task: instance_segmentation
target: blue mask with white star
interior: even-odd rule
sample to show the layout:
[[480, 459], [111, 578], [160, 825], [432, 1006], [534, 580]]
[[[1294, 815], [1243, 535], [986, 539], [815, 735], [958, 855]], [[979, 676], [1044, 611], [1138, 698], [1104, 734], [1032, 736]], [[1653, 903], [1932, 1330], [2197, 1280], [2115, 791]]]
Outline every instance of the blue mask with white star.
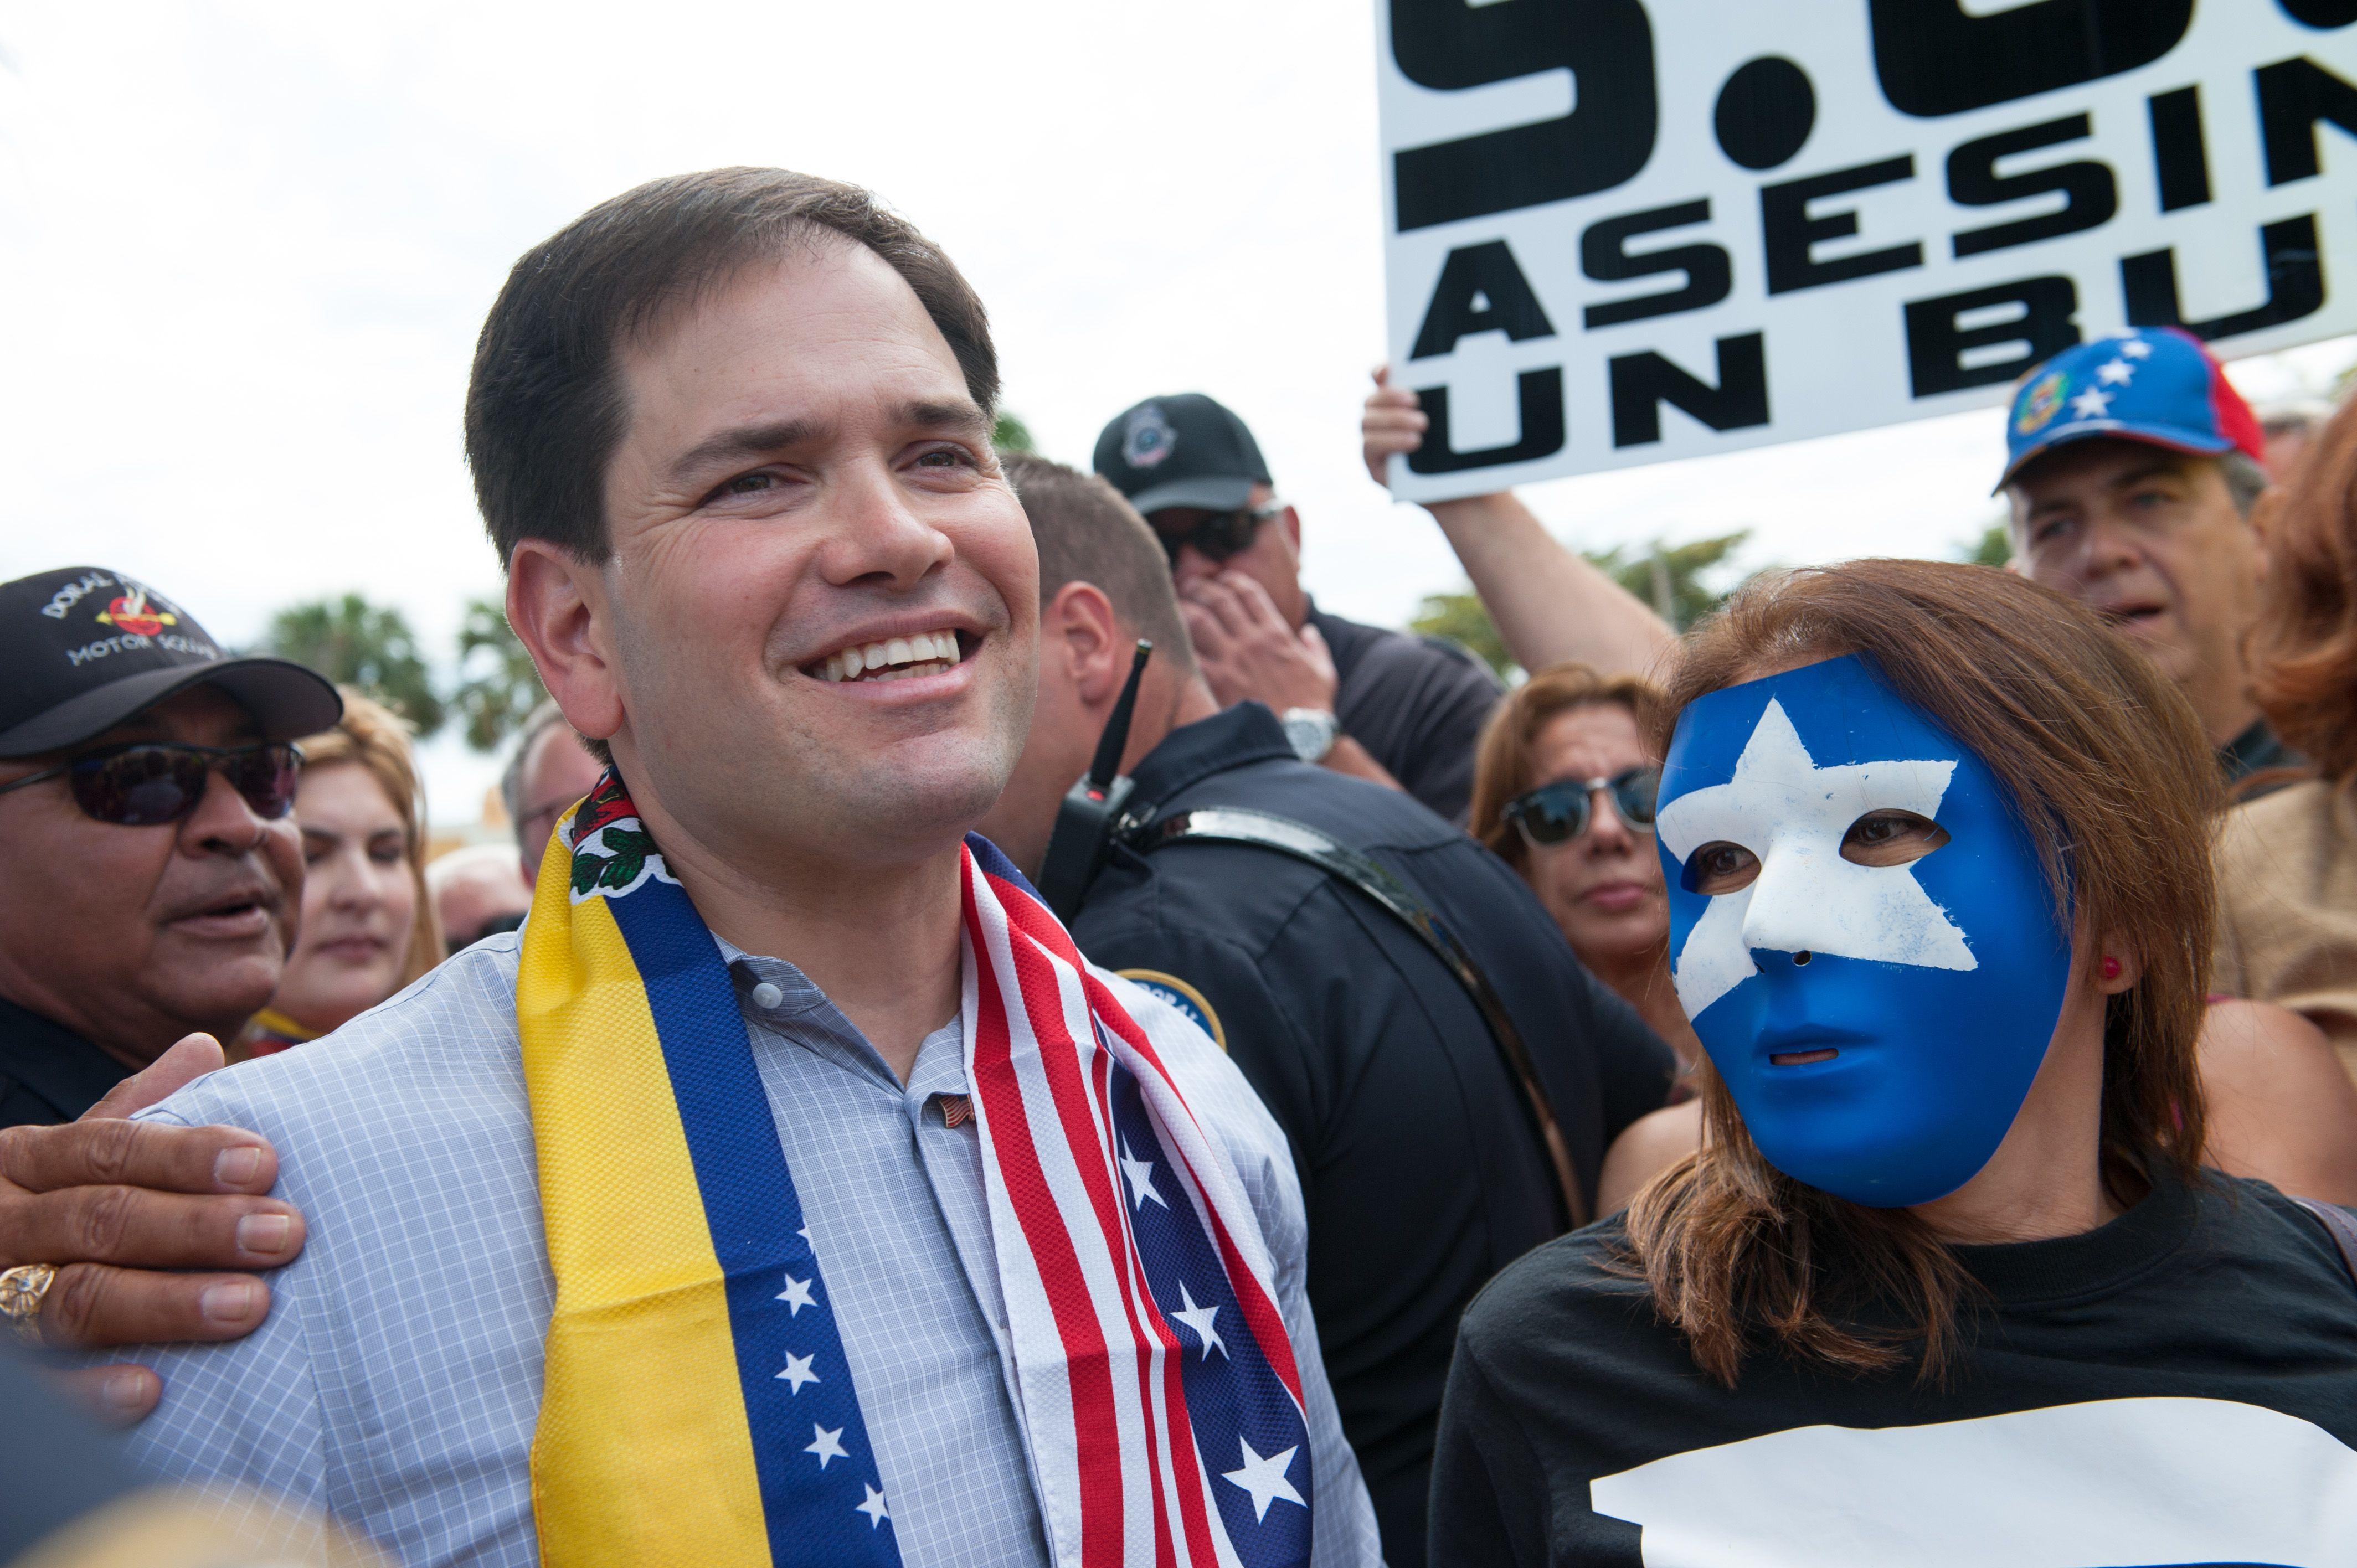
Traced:
[[1865, 1205], [1889, 1208], [1928, 1202], [1955, 1190], [1985, 1166], [2010, 1126], [2042, 1061], [2060, 1015], [2072, 950], [2032, 841], [1987, 765], [1850, 655], [1703, 696], [1681, 714], [1663, 772], [1655, 832], [1669, 890], [1673, 979], [1682, 1004], [1765, 1159], [1795, 1180]]

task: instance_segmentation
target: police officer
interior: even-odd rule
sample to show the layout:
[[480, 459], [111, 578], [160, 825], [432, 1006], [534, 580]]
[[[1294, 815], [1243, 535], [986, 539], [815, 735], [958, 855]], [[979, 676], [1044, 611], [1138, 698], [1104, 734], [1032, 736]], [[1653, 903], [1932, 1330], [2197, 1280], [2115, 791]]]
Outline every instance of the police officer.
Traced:
[[1528, 1249], [1591, 1217], [1596, 1172], [1609, 1139], [1667, 1097], [1673, 1058], [1623, 1002], [1590, 979], [1524, 885], [1494, 856], [1406, 795], [1310, 764], [1271, 709], [1250, 700], [1222, 710], [1195, 668], [1162, 552], [1151, 530], [1103, 480], [1021, 455], [1006, 461], [1033, 523], [1043, 571], [1041, 668], [1035, 722], [1013, 781], [983, 830], [1028, 872], [1047, 860], [1061, 801], [1089, 764], [1142, 637], [1154, 643], [1123, 759], [1125, 832], [1104, 854], [1071, 927], [1081, 950], [1189, 1015], [1231, 1053], [1288, 1138], [1310, 1214], [1308, 1283], [1329, 1379], [1377, 1508], [1387, 1558], [1395, 1565], [1424, 1562], [1426, 1488], [1440, 1399], [1460, 1312], [1492, 1273]]

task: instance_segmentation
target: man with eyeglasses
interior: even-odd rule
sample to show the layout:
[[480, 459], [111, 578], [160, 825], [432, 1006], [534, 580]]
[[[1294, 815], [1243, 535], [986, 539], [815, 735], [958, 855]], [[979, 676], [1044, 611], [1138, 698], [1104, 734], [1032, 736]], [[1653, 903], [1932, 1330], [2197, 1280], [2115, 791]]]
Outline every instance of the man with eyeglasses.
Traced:
[[1257, 699], [1279, 715], [1297, 757], [1410, 793], [1446, 820], [1462, 822], [1469, 800], [1474, 743], [1501, 689], [1481, 662], [1455, 644], [1370, 627], [1318, 609], [1300, 582], [1301, 522], [1296, 509], [1279, 499], [1253, 433], [1233, 412], [1202, 393], [1150, 397], [1114, 418], [1098, 437], [1093, 465], [1154, 527], [1170, 560], [1189, 631], [1205, 678], [1222, 707]]
[[275, 991], [298, 911], [303, 857], [290, 812], [300, 760], [292, 738], [331, 727], [342, 708], [332, 685], [311, 671], [279, 659], [224, 657], [216, 642], [178, 604], [121, 573], [72, 566], [0, 585], [0, 1126], [70, 1122], [190, 1032], [229, 1039]]

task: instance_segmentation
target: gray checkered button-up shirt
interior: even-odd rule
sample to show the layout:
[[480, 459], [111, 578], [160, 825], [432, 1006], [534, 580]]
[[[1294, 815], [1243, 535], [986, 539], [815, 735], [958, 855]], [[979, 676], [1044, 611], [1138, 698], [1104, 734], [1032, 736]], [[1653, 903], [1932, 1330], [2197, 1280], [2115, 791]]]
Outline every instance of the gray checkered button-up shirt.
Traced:
[[[328, 1510], [414, 1564], [536, 1564], [529, 1466], [553, 1297], [513, 1004], [519, 939], [510, 934], [481, 943], [327, 1039], [209, 1076], [145, 1114], [187, 1124], [235, 1123], [270, 1137], [281, 1156], [280, 1193], [307, 1215], [307, 1250], [274, 1280], [274, 1305], [263, 1328], [241, 1342], [158, 1348], [147, 1357], [166, 1381], [162, 1404], [132, 1438], [138, 1456], [173, 1476], [252, 1482]], [[954, 1021], [926, 1039], [905, 1087], [834, 1004], [787, 962], [740, 954], [724, 943], [762, 1079], [827, 1282], [907, 1568], [1049, 1563], [1012, 1375], [974, 1126], [947, 1126], [934, 1097], [966, 1093], [961, 1033]], [[1350, 1568], [1379, 1559], [1374, 1520], [1321, 1371], [1302, 1278], [1305, 1211], [1284, 1139], [1241, 1077], [1200, 1032], [1145, 993], [1112, 979], [1149, 1032], [1205, 1128], [1231, 1160], [1277, 1262], [1276, 1296], [1300, 1354], [1315, 1469], [1317, 1568]]]

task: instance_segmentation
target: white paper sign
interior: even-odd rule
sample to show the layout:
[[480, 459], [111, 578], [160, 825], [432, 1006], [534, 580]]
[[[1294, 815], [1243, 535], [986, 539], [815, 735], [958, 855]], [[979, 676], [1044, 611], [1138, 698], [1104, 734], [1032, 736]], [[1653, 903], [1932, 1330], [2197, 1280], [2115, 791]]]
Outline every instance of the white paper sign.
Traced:
[[2068, 345], [2128, 325], [2183, 324], [2231, 357], [2357, 331], [2357, 0], [1376, 0], [1391, 356], [1395, 383], [1422, 392], [1435, 426], [1423, 452], [1394, 466], [1396, 494], [1441, 499], [1561, 475], [1716, 453], [2001, 403], [2019, 372]]

